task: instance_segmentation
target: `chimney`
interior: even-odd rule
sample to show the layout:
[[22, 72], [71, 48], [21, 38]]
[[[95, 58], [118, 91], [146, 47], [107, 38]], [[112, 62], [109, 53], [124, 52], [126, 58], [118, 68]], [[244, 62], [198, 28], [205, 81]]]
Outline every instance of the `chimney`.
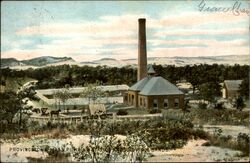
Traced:
[[146, 42], [146, 29], [145, 25], [146, 23], [146, 19], [144, 18], [140, 18], [139, 20], [138, 18], [139, 26], [139, 30], [138, 47], [138, 64], [137, 81], [138, 81], [142, 79], [147, 76], [147, 59]]

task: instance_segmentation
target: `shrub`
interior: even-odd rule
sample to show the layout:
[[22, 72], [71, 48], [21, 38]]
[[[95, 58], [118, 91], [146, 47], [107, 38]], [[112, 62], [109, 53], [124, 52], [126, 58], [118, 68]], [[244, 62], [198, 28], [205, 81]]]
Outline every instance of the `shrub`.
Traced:
[[204, 143], [203, 142], [202, 146], [211, 146], [211, 143], [209, 141]]
[[159, 109], [152, 109], [148, 111], [150, 112], [148, 113], [153, 114], [159, 113], [163, 112]]
[[52, 130], [50, 134], [47, 135], [48, 138], [57, 139], [59, 138], [60, 139], [68, 138], [69, 136], [69, 135], [68, 131], [64, 129], [62, 130], [58, 128], [59, 129], [56, 129]]
[[221, 147], [226, 148], [235, 149], [233, 150], [238, 150], [242, 151], [242, 156], [248, 156], [249, 152], [249, 136], [247, 134], [243, 133], [239, 133], [236, 140], [232, 138], [233, 137], [229, 135], [227, 136], [223, 135], [219, 135], [215, 133], [214, 134], [210, 134], [208, 138], [211, 144], [212, 145]]
[[119, 109], [121, 110], [117, 110], [119, 111], [115, 114], [120, 115], [128, 115], [128, 112], [126, 110], [122, 109]]
[[88, 144], [88, 145], [81, 144], [80, 147], [75, 147], [71, 144], [72, 153], [74, 158], [78, 161], [81, 162], [113, 162], [118, 160], [122, 160], [124, 162], [130, 160], [130, 162], [141, 162], [147, 157], [149, 152], [149, 148], [147, 146], [139, 136], [131, 134], [133, 135], [126, 136], [128, 137], [124, 140], [118, 140], [117, 137], [113, 136], [102, 136], [97, 138], [93, 137], [92, 136]]
[[250, 146], [249, 141], [249, 136], [245, 133], [239, 133], [237, 137], [238, 149], [242, 151], [244, 154], [248, 155], [250, 151], [249, 146]]
[[205, 103], [199, 103], [198, 106], [200, 109], [207, 109], [207, 104]]
[[215, 109], [222, 110], [227, 108], [224, 107], [224, 103], [223, 102], [219, 102], [221, 103], [217, 103], [215, 106]]
[[197, 129], [193, 131], [194, 138], [197, 139], [198, 138], [203, 139], [207, 139], [208, 137], [208, 133], [203, 130], [199, 129]]

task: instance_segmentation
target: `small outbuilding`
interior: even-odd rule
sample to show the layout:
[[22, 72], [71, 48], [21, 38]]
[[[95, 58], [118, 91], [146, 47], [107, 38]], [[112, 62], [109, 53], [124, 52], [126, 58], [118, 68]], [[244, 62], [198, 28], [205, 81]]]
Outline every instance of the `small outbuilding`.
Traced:
[[223, 98], [230, 99], [232, 99], [238, 97], [239, 95], [240, 84], [242, 83], [242, 80], [225, 80], [223, 86]]

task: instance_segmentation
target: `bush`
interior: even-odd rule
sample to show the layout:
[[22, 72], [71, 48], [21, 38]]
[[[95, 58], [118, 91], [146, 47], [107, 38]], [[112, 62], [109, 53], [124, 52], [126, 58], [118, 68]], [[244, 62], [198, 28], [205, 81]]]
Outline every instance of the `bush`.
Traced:
[[151, 114], [161, 113], [162, 111], [159, 109], [152, 109], [148, 112]]
[[206, 142], [201, 145], [203, 146], [211, 146], [211, 143], [210, 142]]
[[69, 135], [68, 131], [64, 129], [62, 130], [58, 128], [59, 129], [56, 129], [52, 130], [50, 134], [47, 135], [48, 138], [57, 139], [64, 139], [69, 137]]
[[215, 134], [210, 134], [208, 138], [211, 144], [212, 145], [221, 147], [226, 148], [228, 148], [241, 151], [242, 152], [242, 156], [248, 156], [249, 154], [249, 136], [247, 134], [243, 133], [239, 133], [236, 140], [232, 138], [233, 137], [229, 135], [227, 136], [214, 133]]
[[217, 103], [215, 106], [215, 109], [222, 110], [227, 108], [224, 107], [224, 103], [223, 102], [219, 102], [221, 103]]
[[197, 129], [193, 131], [194, 138], [197, 139], [198, 138], [203, 139], [207, 139], [208, 137], [208, 133], [203, 130], [199, 129]]
[[128, 115], [128, 112], [125, 110], [122, 109], [118, 110], [119, 111], [115, 114], [120, 115]]
[[207, 104], [205, 103], [199, 103], [198, 106], [200, 109], [207, 109]]

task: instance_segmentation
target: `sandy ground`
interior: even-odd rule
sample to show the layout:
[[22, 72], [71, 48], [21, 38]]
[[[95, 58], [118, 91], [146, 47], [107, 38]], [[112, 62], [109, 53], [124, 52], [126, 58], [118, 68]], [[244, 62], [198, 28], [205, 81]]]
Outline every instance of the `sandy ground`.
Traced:
[[[47, 152], [46, 152], [42, 149], [38, 148], [43, 145], [48, 145], [52, 147], [58, 147], [66, 143], [68, 143], [72, 142], [73, 145], [77, 147], [82, 144], [82, 143], [87, 144], [91, 136], [87, 135], [76, 135], [74, 136], [69, 137], [71, 138], [63, 139], [47, 139], [42, 136], [36, 137], [34, 137], [30, 139], [21, 139], [20, 141], [12, 142], [4, 142], [1, 146], [1, 160], [0, 162], [28, 162], [27, 157], [38, 158], [44, 158], [48, 156]], [[37, 151], [32, 151], [32, 146], [33, 146], [39, 150]]]
[[208, 162], [229, 161], [243, 161], [247, 162], [248, 161], [248, 157], [242, 158], [236, 156], [242, 152], [223, 148], [211, 146], [207, 147], [206, 146], [202, 146], [202, 144], [206, 142], [205, 140], [190, 140], [187, 145], [180, 149], [165, 151], [152, 151], [153, 157], [147, 159], [148, 162]]
[[[207, 141], [203, 140], [190, 140], [187, 145], [180, 149], [165, 151], [152, 151], [153, 157], [148, 158], [148, 162], [180, 162], [185, 161], [183, 162], [188, 162], [221, 161], [248, 161], [248, 158], [242, 158], [236, 157], [242, 152], [211, 146], [207, 147], [201, 145]], [[72, 142], [74, 146], [78, 147], [81, 143], [87, 144], [90, 139], [90, 135], [72, 135], [71, 137], [64, 139], [48, 139], [41, 136], [38, 137], [34, 137], [30, 139], [22, 139], [15, 143], [11, 142], [4, 142], [1, 146], [1, 162], [28, 162], [27, 157], [40, 158], [44, 158], [48, 156], [48, 154], [42, 150], [37, 152], [31, 150], [32, 145], [37, 146], [46, 145], [46, 144], [52, 147], [57, 147], [62, 145], [66, 143]], [[125, 139], [125, 136], [117, 135], [119, 139]], [[24, 150], [27, 149], [27, 151]]]
[[226, 135], [224, 136], [230, 135], [234, 138], [238, 138], [237, 137], [240, 132], [243, 133], [245, 133], [249, 135], [250, 135], [250, 131], [249, 127], [244, 126], [240, 126], [224, 125], [203, 125], [203, 129], [208, 132], [213, 134], [214, 130], [217, 129], [221, 129], [222, 131], [222, 135]]

